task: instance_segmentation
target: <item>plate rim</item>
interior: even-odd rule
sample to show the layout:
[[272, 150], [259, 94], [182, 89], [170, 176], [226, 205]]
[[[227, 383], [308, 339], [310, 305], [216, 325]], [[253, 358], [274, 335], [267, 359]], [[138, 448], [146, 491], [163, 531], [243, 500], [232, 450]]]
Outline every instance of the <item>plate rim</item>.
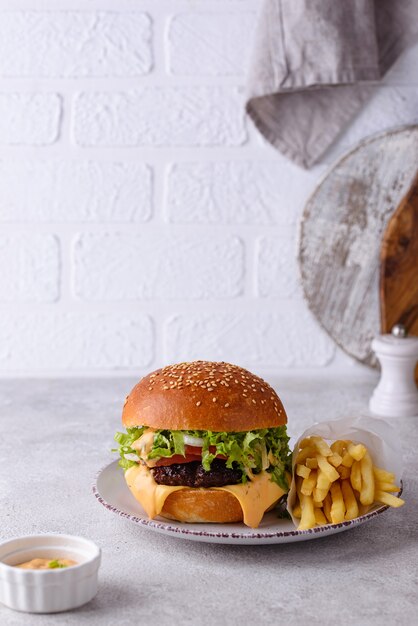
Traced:
[[[386, 511], [390, 507], [387, 505], [383, 505], [378, 508], [352, 520], [347, 520], [337, 524], [329, 524], [304, 530], [281, 531], [255, 532], [242, 533], [238, 531], [228, 532], [220, 532], [203, 530], [199, 531], [192, 528], [185, 528], [172, 525], [172, 523], [156, 521], [154, 519], [142, 518], [123, 511], [111, 504], [101, 495], [97, 486], [97, 482], [99, 478], [105, 470], [119, 462], [115, 460], [110, 463], [102, 467], [96, 474], [92, 487], [92, 491], [97, 500], [108, 510], [120, 516], [133, 522], [152, 529], [156, 531], [169, 533], [174, 536], [189, 535], [199, 538], [222, 539], [230, 539], [232, 542], [246, 540], [250, 541], [268, 539], [277, 539], [295, 537], [306, 537], [310, 535], [320, 535], [325, 532], [331, 530], [337, 531], [345, 528], [354, 527], [363, 523], [377, 516]], [[403, 483], [400, 479], [400, 490], [398, 495], [401, 495], [403, 490]]]

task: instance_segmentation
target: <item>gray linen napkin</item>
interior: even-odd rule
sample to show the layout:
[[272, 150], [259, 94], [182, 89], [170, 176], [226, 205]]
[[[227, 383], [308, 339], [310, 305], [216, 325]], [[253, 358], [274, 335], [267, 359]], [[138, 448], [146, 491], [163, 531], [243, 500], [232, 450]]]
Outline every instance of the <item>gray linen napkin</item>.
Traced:
[[400, 54], [414, 39], [418, 31], [418, 0], [265, 0], [259, 20], [248, 83], [247, 112], [263, 136], [286, 156], [305, 168], [311, 167], [322, 155], [374, 91], [379, 80]]

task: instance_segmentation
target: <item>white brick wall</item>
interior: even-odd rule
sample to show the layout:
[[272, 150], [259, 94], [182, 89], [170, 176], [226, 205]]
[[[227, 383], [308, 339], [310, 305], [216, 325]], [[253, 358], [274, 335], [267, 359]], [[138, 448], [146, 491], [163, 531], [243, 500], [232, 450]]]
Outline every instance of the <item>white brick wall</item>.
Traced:
[[[245, 74], [260, 0], [88, 0], [1, 0], [0, 17], [0, 375], [48, 375], [126, 373], [138, 375], [165, 362], [193, 358], [228, 359], [262, 372], [304, 367], [344, 370], [351, 365], [321, 330], [301, 297], [296, 259], [298, 220], [306, 200], [328, 165], [322, 164], [308, 173], [291, 164], [262, 140], [244, 115]], [[389, 74], [384, 85], [353, 122], [324, 161], [328, 162], [363, 136], [401, 123], [418, 122], [418, 50], [415, 46]]]
[[94, 369], [103, 369], [142, 368], [150, 365], [154, 355], [154, 335], [153, 324], [149, 317], [141, 313], [73, 312], [54, 310], [50, 310], [28, 314], [24, 312], [17, 313], [0, 311], [0, 366], [3, 371], [14, 373], [33, 371], [41, 373], [64, 370], [88, 372]]
[[204, 75], [226, 76], [231, 75], [244, 76], [251, 49], [248, 43], [252, 38], [256, 21], [256, 13], [234, 12], [236, 13], [223, 13], [221, 20], [218, 13], [212, 14], [205, 13], [176, 15], [171, 20], [168, 27], [168, 67], [173, 74], [198, 77]]
[[151, 42], [151, 20], [146, 14], [127, 12], [100, 12], [15, 11], [2, 13], [0, 23], [0, 75], [14, 77], [136, 76], [149, 72], [153, 62]]
[[113, 232], [104, 234], [83, 234], [76, 239], [73, 249], [74, 295], [82, 300], [142, 300], [234, 298], [242, 294], [243, 290], [244, 265], [243, 244], [238, 238], [221, 236], [209, 237], [201, 232], [193, 236], [177, 235], [154, 232], [154, 236], [128, 233]]
[[17, 145], [40, 146], [56, 142], [59, 136], [61, 115], [62, 109], [60, 95], [51, 93], [0, 93], [0, 144], [12, 146]]
[[243, 144], [247, 137], [244, 120], [243, 99], [236, 88], [182, 87], [154, 87], [115, 93], [82, 93], [77, 96], [74, 103], [74, 142], [81, 146], [209, 146], [213, 145], [230, 146]]
[[276, 313], [272, 311], [256, 313], [237, 312], [233, 315], [213, 313], [209, 314], [175, 316], [168, 321], [165, 328], [165, 337], [169, 361], [180, 361], [189, 358], [197, 359], [206, 358], [213, 360], [222, 360], [225, 351], [234, 362], [250, 362], [258, 366], [285, 367], [307, 367], [324, 366], [329, 364], [335, 352], [335, 348], [323, 334], [317, 332], [316, 324], [302, 307], [297, 309], [293, 306]]
[[13, 303], [17, 301], [28, 302], [32, 301], [45, 302], [53, 302], [59, 298], [60, 290], [60, 257], [59, 242], [55, 236], [50, 235], [23, 233], [0, 234], [0, 301]]
[[306, 191], [317, 181], [317, 174], [303, 171], [296, 166], [283, 160], [241, 161], [218, 161], [173, 164], [168, 168], [166, 185], [167, 193], [166, 207], [168, 221], [175, 223], [210, 223], [259, 225], [272, 224], [293, 224], [306, 198]]
[[95, 222], [99, 223], [112, 222], [141, 222], [149, 220], [152, 214], [152, 170], [147, 164], [139, 162], [114, 162], [59, 160], [14, 160], [1, 159], [0, 164], [0, 222]]

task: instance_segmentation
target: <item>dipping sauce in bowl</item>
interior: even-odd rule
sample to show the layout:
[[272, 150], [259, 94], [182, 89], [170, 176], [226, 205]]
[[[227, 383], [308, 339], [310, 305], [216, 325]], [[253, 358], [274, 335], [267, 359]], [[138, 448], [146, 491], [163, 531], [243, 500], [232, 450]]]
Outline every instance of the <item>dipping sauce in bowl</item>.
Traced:
[[43, 534], [18, 537], [0, 543], [0, 602], [13, 609], [33, 613], [52, 613], [74, 609], [92, 600], [98, 589], [98, 573], [101, 557], [100, 548], [93, 542], [82, 537], [62, 534]]
[[52, 559], [39, 558], [35, 558], [28, 561], [24, 562], [15, 566], [22, 569], [43, 570], [50, 569], [60, 569], [78, 565], [76, 561], [70, 559], [64, 558]]

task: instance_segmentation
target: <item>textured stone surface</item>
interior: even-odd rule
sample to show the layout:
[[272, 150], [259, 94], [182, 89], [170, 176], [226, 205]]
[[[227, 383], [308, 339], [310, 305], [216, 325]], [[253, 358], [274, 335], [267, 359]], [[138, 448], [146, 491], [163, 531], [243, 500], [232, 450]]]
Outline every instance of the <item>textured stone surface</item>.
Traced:
[[[91, 487], [96, 472], [112, 460], [113, 434], [119, 428], [123, 399], [136, 381], [132, 379], [70, 381], [4, 381], [0, 383], [0, 422], [3, 435], [0, 439], [0, 526], [2, 539], [31, 533], [58, 532], [82, 535], [98, 543], [103, 550], [99, 592], [92, 602], [76, 611], [52, 615], [30, 615], [14, 612], [0, 605], [0, 623], [5, 626], [52, 626], [158, 624], [166, 626], [192, 624], [200, 626], [250, 624], [269, 625], [273, 624], [327, 626], [354, 623], [363, 626], [406, 625], [415, 623], [418, 548], [417, 507], [417, 466], [418, 431], [410, 419], [399, 419], [395, 424], [404, 445], [404, 491], [407, 504], [401, 509], [388, 511], [364, 525], [337, 535], [306, 542], [273, 546], [234, 546], [197, 543], [153, 533], [105, 510], [92, 496]], [[289, 433], [296, 436], [318, 419], [323, 420], [364, 411], [375, 381], [348, 378], [333, 380], [310, 377], [269, 379], [282, 398], [289, 417]]]
[[247, 139], [244, 121], [243, 97], [236, 88], [204, 87], [152, 87], [117, 93], [83, 93], [76, 97], [74, 104], [74, 136], [76, 143], [85, 146], [95, 146], [178, 145], [182, 146], [217, 145], [240, 145]]
[[0, 302], [28, 301], [51, 302], [58, 299], [60, 291], [60, 247], [58, 239], [54, 235], [40, 234], [0, 234]]
[[136, 222], [145, 221], [150, 218], [152, 211], [152, 172], [150, 167], [140, 163], [86, 161], [24, 160], [0, 159], [0, 221], [45, 222], [51, 221], [68, 222], [74, 221], [123, 222]]
[[147, 15], [140, 13], [48, 11], [50, 12], [32, 11], [24, 12], [2, 12], [0, 24], [0, 76], [10, 77], [31, 76], [59, 77], [90, 76], [134, 76], [149, 72], [152, 66], [151, 29], [151, 20]]
[[173, 316], [165, 325], [165, 348], [168, 362], [199, 359], [224, 360], [249, 366], [276, 367], [308, 367], [323, 366], [330, 362], [335, 352], [334, 345], [318, 327], [309, 313], [294, 305], [286, 311], [269, 312], [251, 313], [243, 312], [186, 315]]
[[289, 297], [294, 295], [298, 291], [299, 273], [296, 260], [296, 246], [293, 237], [285, 238], [282, 236], [278, 235], [275, 237], [266, 237], [260, 238], [257, 242], [257, 259], [256, 263], [257, 271], [257, 294], [263, 297]]
[[61, 99], [59, 95], [50, 93], [0, 93], [0, 144], [21, 145], [40, 145], [51, 144], [58, 140], [61, 117]]
[[242, 292], [244, 269], [243, 248], [240, 239], [228, 237], [207, 238], [203, 236], [189, 238], [185, 236], [161, 236], [157, 238], [127, 233], [81, 234], [75, 241], [73, 250], [74, 266], [74, 292], [77, 297], [87, 300], [100, 300], [149, 298], [188, 299], [218, 297], [234, 297]]
[[86, 311], [82, 312], [38, 311], [29, 314], [0, 311], [0, 372], [27, 371], [49, 371], [95, 369], [111, 369], [127, 367], [146, 367], [152, 359], [154, 352], [154, 336], [153, 325], [150, 319], [142, 313], [134, 312], [103, 313]]
[[221, 161], [217, 162], [181, 163], [171, 165], [167, 174], [167, 212], [169, 221], [183, 223], [283, 224], [295, 222], [308, 192], [318, 177], [310, 172], [303, 172], [292, 164], [281, 161]]
[[242, 13], [226, 13], [204, 14], [194, 13], [177, 15], [172, 18], [169, 26], [168, 39], [169, 69], [174, 74], [195, 76], [208, 75], [245, 75], [251, 47], [247, 43], [252, 40], [257, 14], [240, 12]]

